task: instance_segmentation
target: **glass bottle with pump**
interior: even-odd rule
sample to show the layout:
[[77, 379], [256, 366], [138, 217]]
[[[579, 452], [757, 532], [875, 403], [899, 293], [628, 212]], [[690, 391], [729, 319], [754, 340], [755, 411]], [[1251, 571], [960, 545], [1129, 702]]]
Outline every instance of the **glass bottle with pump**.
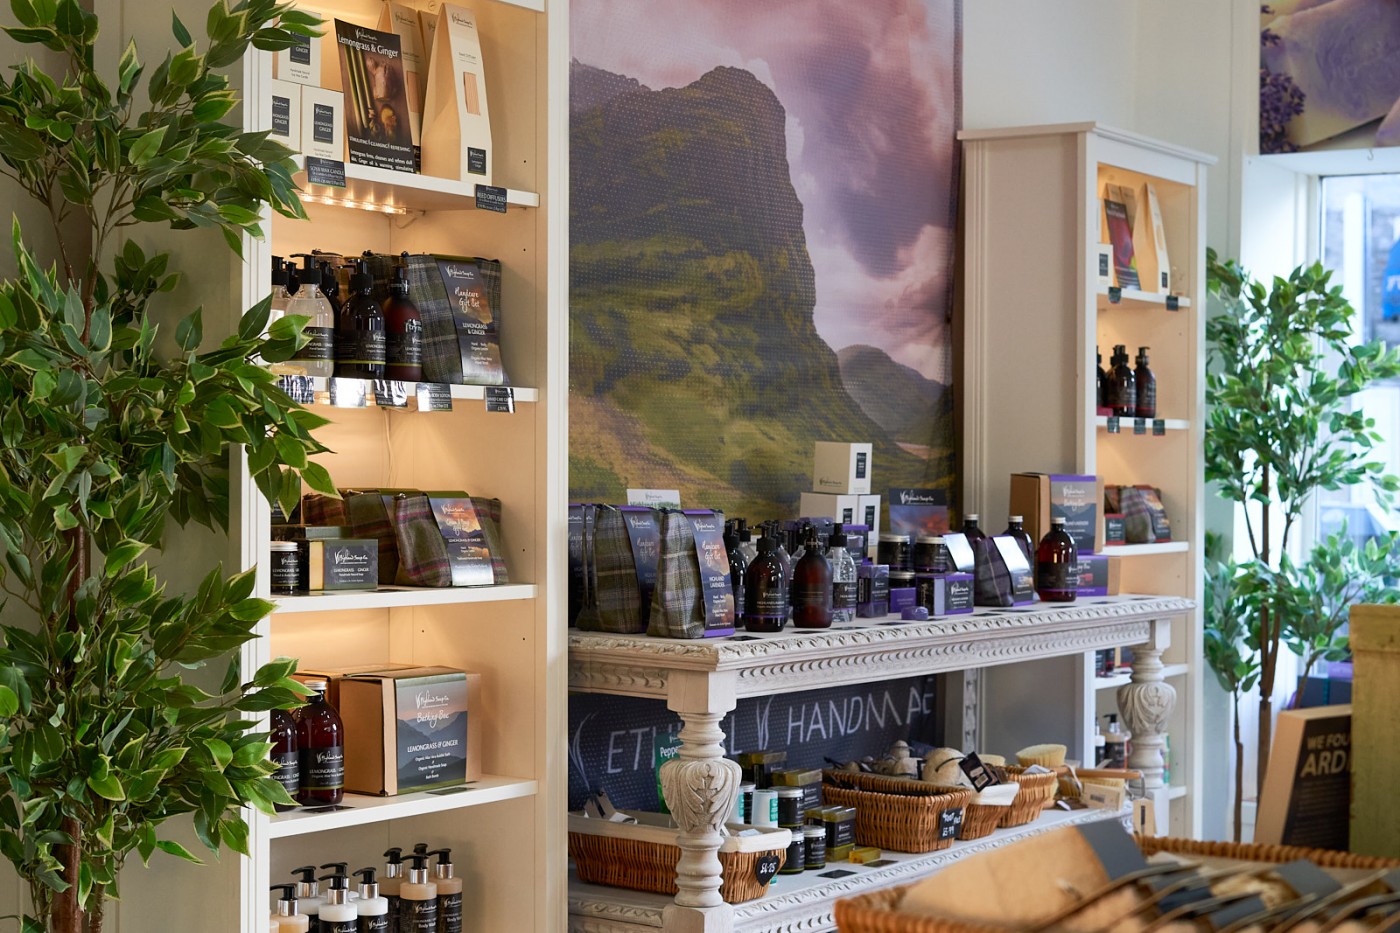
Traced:
[[1136, 405], [1135, 414], [1136, 418], [1151, 419], [1156, 418], [1157, 407], [1156, 402], [1157, 391], [1155, 374], [1151, 371], [1147, 352], [1151, 347], [1141, 346], [1136, 357], [1136, 368], [1134, 374], [1136, 386]]
[[337, 274], [337, 266], [325, 259], [319, 259], [318, 266], [320, 274], [320, 289], [330, 306], [334, 315], [338, 315], [343, 307], [340, 297], [340, 284]]
[[1110, 407], [1108, 400], [1108, 378], [1103, 368], [1101, 351], [1096, 347], [1096, 404], [1098, 408]]
[[385, 316], [372, 296], [374, 282], [366, 259], [356, 260], [356, 269], [350, 280], [351, 295], [337, 315], [335, 375], [342, 377], [364, 379], [381, 379], [385, 377], [387, 348]]
[[1026, 557], [1028, 568], [1034, 568], [1036, 563], [1036, 547], [1029, 534], [1024, 530], [1024, 517], [1020, 515], [1010, 515], [1008, 519], [1008, 526], [1003, 535], [1013, 537]]
[[[298, 800], [300, 765], [297, 738], [297, 727], [295, 721], [289, 712], [282, 710], [272, 710], [271, 715], [271, 732], [270, 739], [272, 743], [271, 758], [277, 768], [271, 777], [281, 784], [293, 801]], [[286, 812], [296, 808], [296, 803], [275, 805], [276, 812]]]
[[735, 521], [726, 522], [726, 531], [723, 539], [729, 563], [730, 579], [737, 624], [744, 608], [744, 586], [747, 564], [739, 548], [739, 542]]
[[326, 701], [327, 681], [323, 678], [306, 677], [301, 680], [313, 693], [297, 719], [297, 739], [301, 764], [299, 802], [309, 805], [335, 805], [342, 802], [344, 795], [344, 728], [339, 715]]
[[744, 622], [746, 630], [753, 632], [777, 632], [782, 630], [786, 622], [789, 608], [786, 573], [777, 555], [776, 542], [765, 534], [759, 539], [756, 557], [746, 570]]
[[757, 548], [752, 539], [752, 534], [745, 519], [739, 518], [738, 523], [739, 548], [746, 566], [751, 563], [757, 555]]
[[1129, 358], [1124, 345], [1116, 345], [1112, 361], [1113, 405], [1113, 415], [1121, 417], [1135, 417], [1137, 409], [1137, 390], [1134, 372], [1128, 364]]
[[388, 899], [380, 895], [380, 886], [376, 881], [376, 868], [367, 867], [352, 873], [355, 877], [360, 878], [356, 907], [358, 912], [357, 925], [357, 933], [391, 933]]
[[330, 882], [319, 915], [319, 933], [358, 933], [358, 914], [356, 905], [350, 901], [348, 878], [344, 870], [347, 863], [333, 863], [322, 867], [335, 867], [334, 872], [321, 878]]
[[279, 893], [275, 909], [271, 916], [271, 929], [279, 933], [309, 933], [309, 916], [299, 911], [299, 902], [296, 896], [297, 884], [271, 884], [270, 889]]
[[293, 370], [310, 377], [329, 378], [334, 375], [335, 357], [335, 315], [320, 288], [320, 270], [314, 265], [314, 257], [303, 255], [303, 267], [298, 277], [302, 285], [291, 297], [287, 306], [286, 314], [308, 317], [303, 333], [310, 339], [308, 343], [294, 354], [289, 363], [293, 364]]
[[390, 929], [397, 933], [399, 926], [399, 893], [401, 885], [405, 878], [405, 868], [402, 857], [402, 849], [398, 847], [388, 849], [383, 855], [386, 861], [380, 881], [380, 895], [388, 902]]
[[1037, 551], [1036, 572], [1036, 589], [1041, 599], [1048, 602], [1070, 602], [1077, 598], [1077, 578], [1074, 571], [1078, 556], [1074, 540], [1065, 530], [1065, 520], [1061, 517], [1053, 517], [1051, 521], [1051, 529], [1041, 542]]
[[831, 566], [832, 592], [832, 621], [837, 622], [849, 622], [855, 619], [857, 600], [858, 572], [853, 558], [848, 549], [848, 541], [843, 525], [838, 523], [829, 539], [826, 556]]
[[429, 880], [427, 864], [428, 855], [415, 853], [407, 858], [410, 864], [407, 879], [399, 888], [399, 933], [438, 933], [437, 885]]
[[[266, 337], [269, 328], [278, 320], [286, 316], [291, 297], [287, 290], [287, 265], [280, 256], [272, 256], [270, 302], [268, 319], [262, 335]], [[300, 373], [300, 367], [288, 362], [267, 363], [259, 357], [254, 361], [259, 365], [266, 366], [270, 372], [280, 375]]]
[[308, 933], [320, 933], [319, 914], [323, 899], [316, 876], [317, 867], [312, 864], [291, 870], [292, 876], [300, 876], [296, 884], [296, 898], [300, 903], [301, 910], [308, 918]]
[[426, 854], [437, 856], [438, 860], [434, 868], [434, 881], [437, 887], [438, 915], [438, 933], [463, 933], [463, 880], [455, 876], [455, 870], [450, 858], [451, 852], [449, 848], [432, 849]]
[[807, 525], [802, 554], [794, 570], [792, 592], [793, 618], [795, 627], [807, 629], [830, 628], [833, 617], [833, 577], [831, 563], [820, 548], [815, 528]]
[[423, 339], [424, 327], [418, 307], [411, 299], [406, 265], [408, 253], [402, 255], [404, 264], [396, 265], [383, 310], [386, 329], [386, 377], [391, 380], [419, 382], [423, 379]]

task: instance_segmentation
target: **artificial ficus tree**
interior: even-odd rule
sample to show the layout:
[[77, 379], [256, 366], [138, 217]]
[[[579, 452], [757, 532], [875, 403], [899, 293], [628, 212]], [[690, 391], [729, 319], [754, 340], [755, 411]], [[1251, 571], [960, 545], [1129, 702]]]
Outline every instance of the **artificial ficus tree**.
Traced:
[[1203, 643], [1204, 657], [1220, 685], [1231, 697], [1233, 722], [1234, 762], [1234, 787], [1232, 812], [1233, 840], [1241, 841], [1243, 805], [1244, 747], [1241, 732], [1240, 708], [1243, 697], [1254, 688], [1260, 674], [1258, 653], [1250, 647], [1248, 619], [1257, 616], [1257, 602], [1248, 580], [1242, 579], [1220, 536], [1208, 532], [1205, 545], [1204, 607], [1205, 625]]
[[[265, 207], [300, 218], [288, 149], [226, 121], [239, 101], [221, 70], [240, 61], [250, 48], [281, 49], [316, 31], [319, 19], [276, 0], [221, 0], [209, 10], [202, 44], [174, 17], [175, 47], [150, 68], [128, 43], [113, 75], [95, 70], [99, 20], [74, 0], [12, 0], [11, 38], [48, 48], [64, 62], [62, 73], [48, 74], [30, 59], [0, 78], [0, 169], [41, 206], [59, 237], [58, 261], [46, 268], [30, 251], [17, 220], [12, 231], [18, 275], [0, 283], [0, 569], [8, 624], [0, 627], [0, 710], [9, 726], [0, 736], [0, 850], [29, 885], [32, 915], [22, 918], [24, 931], [97, 932], [129, 854], [196, 857], [161, 832], [170, 818], [188, 814], [203, 846], [248, 849], [240, 807], [284, 802], [255, 713], [298, 706], [304, 692], [290, 677], [295, 661], [281, 659], [248, 674], [239, 670], [236, 654], [273, 606], [253, 596], [254, 576], [211, 567], [194, 593], [173, 589], [151, 566], [171, 520], [226, 529], [229, 515], [229, 452], [241, 444], [259, 489], [291, 510], [303, 484], [334, 495], [330, 477], [307, 457], [322, 449], [311, 434], [324, 420], [293, 403], [258, 362], [286, 360], [304, 343], [302, 318], [270, 319], [268, 300], [243, 313], [236, 334], [206, 342], [199, 308], [182, 315], [166, 350], [154, 305], [177, 284], [165, 254], [148, 254], [122, 234], [138, 224], [220, 231], [234, 251], [247, 233], [258, 237]], [[85, 230], [81, 241], [64, 238], [75, 222]], [[223, 664], [223, 680], [199, 670]]]

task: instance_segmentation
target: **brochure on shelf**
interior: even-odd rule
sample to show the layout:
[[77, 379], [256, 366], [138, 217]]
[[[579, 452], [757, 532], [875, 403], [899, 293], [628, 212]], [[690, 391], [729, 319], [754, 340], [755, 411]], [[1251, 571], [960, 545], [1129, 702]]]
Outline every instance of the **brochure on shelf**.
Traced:
[[396, 34], [357, 25], [337, 19], [334, 23], [343, 86], [347, 147], [351, 163], [410, 173], [416, 169], [400, 40]]
[[431, 51], [421, 139], [423, 173], [433, 176], [492, 185], [492, 138], [482, 52], [474, 13], [463, 7], [445, 3], [440, 7]]

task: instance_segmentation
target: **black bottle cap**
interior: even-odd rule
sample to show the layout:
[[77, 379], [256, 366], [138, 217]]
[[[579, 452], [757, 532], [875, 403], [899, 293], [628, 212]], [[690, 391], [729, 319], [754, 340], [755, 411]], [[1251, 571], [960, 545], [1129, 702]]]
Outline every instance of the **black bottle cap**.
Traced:
[[333, 293], [339, 290], [339, 283], [332, 265], [329, 261], [323, 259], [319, 262], [318, 266], [321, 276], [321, 283], [326, 291]]
[[775, 552], [776, 547], [774, 539], [766, 535], [759, 537], [757, 545], [757, 549], [760, 554]]
[[355, 877], [361, 878], [361, 883], [365, 885], [372, 885], [377, 884], [377, 870], [373, 867], [366, 867], [351, 873]]
[[452, 864], [451, 859], [451, 849], [446, 847], [430, 850], [426, 854], [430, 856], [436, 855], [438, 859], [437, 865], [448, 865]]
[[346, 874], [348, 870], [348, 862], [332, 862], [330, 863], [325, 863], [320, 866], [323, 869], [330, 868], [341, 874]]
[[291, 916], [296, 913], [297, 901], [297, 885], [289, 883], [270, 885], [270, 890], [278, 893], [278, 906], [286, 908], [279, 913], [283, 916]]
[[322, 876], [319, 880], [326, 880], [330, 881], [330, 890], [349, 890], [349, 884], [347, 875], [338, 871], [329, 875]]
[[828, 548], [846, 547], [848, 539], [844, 531], [844, 527], [842, 523], [836, 523], [832, 533], [829, 537], [828, 542]]
[[367, 293], [372, 290], [374, 281], [369, 269], [369, 265], [366, 259], [361, 258], [356, 261], [355, 272], [351, 275], [349, 284], [351, 291]]
[[429, 849], [428, 844], [421, 842], [414, 845], [413, 852], [414, 855], [423, 855], [425, 856], [429, 854]]
[[281, 285], [285, 287], [287, 280], [287, 274], [282, 256], [273, 256], [271, 259], [271, 284], [275, 286]]
[[321, 283], [321, 272], [318, 266], [316, 257], [309, 254], [299, 254], [303, 261], [302, 267], [299, 271], [298, 278], [300, 284], [319, 287]]
[[314, 884], [317, 880], [316, 875], [317, 867], [314, 865], [308, 865], [293, 869], [289, 873], [295, 876], [300, 875], [299, 882], [306, 884]]
[[1141, 363], [1146, 363], [1148, 359], [1148, 354], [1147, 352], [1151, 347], [1143, 346], [1138, 349], [1137, 360]]
[[407, 860], [410, 864], [411, 870], [427, 872], [427, 864], [429, 860], [429, 856], [426, 852], [420, 853], [415, 853], [412, 855], [408, 856]]
[[403, 862], [401, 847], [393, 847], [383, 853], [383, 857], [391, 864], [397, 865]]

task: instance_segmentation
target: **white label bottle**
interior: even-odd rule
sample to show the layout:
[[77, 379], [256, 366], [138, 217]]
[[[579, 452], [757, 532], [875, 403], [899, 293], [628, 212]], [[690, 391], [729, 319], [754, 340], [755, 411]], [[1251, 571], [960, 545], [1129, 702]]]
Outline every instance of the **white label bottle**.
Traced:
[[323, 900], [315, 874], [316, 866], [309, 865], [293, 869], [291, 874], [300, 876], [296, 889], [296, 896], [302, 911], [308, 918], [308, 933], [321, 933], [319, 922], [319, 912]]
[[437, 900], [438, 890], [436, 884], [428, 880], [427, 855], [415, 854], [408, 858], [411, 865], [408, 874], [408, 880], [399, 887], [399, 933], [438, 933], [438, 909]]
[[389, 910], [389, 901], [380, 895], [380, 886], [376, 881], [376, 870], [371, 866], [352, 873], [361, 879], [358, 888], [359, 899], [356, 903], [358, 911], [358, 921], [357, 933], [391, 933]]
[[344, 863], [340, 863], [335, 873], [321, 878], [331, 882], [319, 912], [319, 933], [358, 933], [358, 916], [356, 904], [350, 902], [348, 880], [344, 872]]

